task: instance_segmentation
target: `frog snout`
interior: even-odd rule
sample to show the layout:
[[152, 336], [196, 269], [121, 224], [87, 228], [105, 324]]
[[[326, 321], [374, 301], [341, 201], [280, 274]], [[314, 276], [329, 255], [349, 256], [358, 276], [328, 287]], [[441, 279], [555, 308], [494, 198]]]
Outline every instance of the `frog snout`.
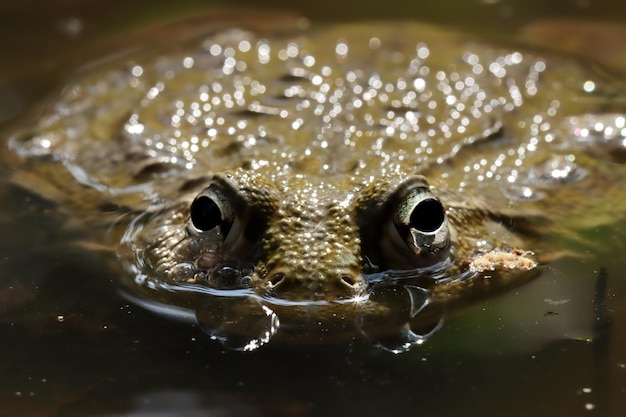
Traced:
[[274, 270], [267, 274], [264, 280], [265, 289], [272, 294], [284, 299], [301, 300], [324, 300], [347, 299], [356, 297], [363, 293], [366, 287], [366, 283], [359, 271], [355, 271], [348, 269], [338, 269], [326, 272], [314, 272], [304, 271], [288, 272], [280, 268]]

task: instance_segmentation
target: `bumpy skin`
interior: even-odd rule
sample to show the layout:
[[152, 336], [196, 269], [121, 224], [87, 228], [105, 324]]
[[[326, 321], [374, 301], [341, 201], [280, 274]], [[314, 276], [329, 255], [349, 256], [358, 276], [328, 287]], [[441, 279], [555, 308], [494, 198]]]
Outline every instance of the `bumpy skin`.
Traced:
[[[190, 304], [190, 294], [206, 293], [232, 297], [244, 295], [283, 311], [281, 319], [302, 311], [302, 302], [330, 306], [323, 314], [347, 316], [367, 307], [367, 292], [376, 284], [429, 279], [430, 303], [463, 302], [526, 281], [536, 264], [532, 253], [546, 253], [545, 235], [576, 230], [574, 219], [587, 226], [580, 213], [595, 213], [599, 206], [594, 200], [623, 179], [622, 171], [603, 169], [603, 163], [585, 155], [585, 149], [617, 145], [623, 136], [624, 119], [610, 98], [619, 89], [576, 61], [487, 42], [426, 25], [403, 23], [346, 25], [308, 30], [226, 29], [184, 42], [173, 42], [171, 49], [141, 53], [97, 67], [66, 86], [36, 123], [13, 134], [10, 144], [23, 166], [15, 181], [83, 212], [126, 212], [125, 222], [116, 217], [109, 231], [118, 254], [134, 279], [126, 282], [138, 295], [168, 304]], [[428, 261], [399, 244], [393, 220], [404, 203], [403, 186], [424, 180], [445, 209], [449, 243]], [[200, 233], [190, 225], [189, 207], [196, 195], [213, 186], [222, 194], [235, 219], [228, 231]], [[623, 192], [612, 191], [616, 203], [610, 222], [620, 213]], [[233, 308], [245, 316], [247, 303]], [[485, 280], [485, 275], [500, 276], [499, 282]], [[187, 296], [177, 300], [174, 288]]]

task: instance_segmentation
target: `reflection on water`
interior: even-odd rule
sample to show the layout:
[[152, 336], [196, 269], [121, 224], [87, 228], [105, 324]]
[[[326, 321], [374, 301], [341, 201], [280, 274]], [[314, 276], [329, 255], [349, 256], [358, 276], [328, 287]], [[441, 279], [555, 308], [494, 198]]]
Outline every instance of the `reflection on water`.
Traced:
[[[442, 326], [444, 313], [441, 305], [430, 307], [430, 296], [427, 289], [410, 285], [387, 285], [373, 288], [364, 302], [372, 303], [372, 307], [355, 304], [353, 309], [341, 308], [327, 303], [315, 305], [309, 302], [300, 304], [286, 303], [277, 300], [276, 304], [245, 293], [240, 296], [218, 294], [213, 296], [210, 291], [203, 291], [203, 295], [185, 293], [180, 300], [191, 307], [186, 308], [178, 306], [174, 298], [167, 298], [168, 303], [155, 301], [153, 297], [139, 298], [127, 293], [123, 296], [135, 304], [161, 316], [183, 322], [196, 324], [226, 348], [241, 351], [252, 351], [269, 342], [281, 330], [279, 340], [291, 343], [317, 344], [338, 343], [356, 339], [360, 334], [373, 341], [376, 345], [395, 353], [400, 353], [422, 344]], [[346, 303], [355, 303], [351, 299]], [[179, 288], [174, 291], [185, 291]]]
[[[181, 415], [284, 416], [400, 413], [422, 415], [619, 415], [625, 404], [621, 394], [626, 385], [626, 349], [622, 335], [626, 316], [623, 250], [626, 223], [599, 225], [573, 244], [585, 257], [564, 257], [542, 269], [540, 278], [515, 291], [446, 317], [446, 326], [440, 328], [443, 309], [430, 310], [423, 285], [381, 286], [368, 297], [396, 311], [397, 322], [382, 322], [375, 314], [350, 321], [364, 335], [390, 351], [406, 350], [407, 344], [416, 347], [402, 355], [392, 355], [351, 339], [337, 345], [318, 344], [330, 329], [340, 335], [347, 329], [326, 327], [311, 331], [306, 340], [293, 340], [301, 323], [280, 315], [280, 307], [248, 298], [246, 334], [241, 335], [241, 321], [233, 326], [239, 304], [221, 296], [218, 302], [205, 293], [198, 310], [136, 299], [132, 294], [120, 294], [109, 278], [121, 272], [108, 264], [109, 256], [75, 247], [66, 248], [57, 244], [81, 236], [67, 236], [58, 228], [59, 220], [53, 206], [3, 183], [0, 228], [3, 232], [0, 266], [0, 340], [0, 415], [125, 416]], [[286, 333], [284, 343], [270, 344], [252, 353], [233, 352], [210, 340], [216, 339], [233, 349], [247, 350], [275, 336], [278, 328]], [[424, 315], [430, 319], [411, 323], [411, 318]], [[381, 328], [394, 329], [391, 333], [379, 334]], [[437, 336], [422, 344], [437, 329]], [[175, 320], [162, 319], [161, 314], [172, 316]]]

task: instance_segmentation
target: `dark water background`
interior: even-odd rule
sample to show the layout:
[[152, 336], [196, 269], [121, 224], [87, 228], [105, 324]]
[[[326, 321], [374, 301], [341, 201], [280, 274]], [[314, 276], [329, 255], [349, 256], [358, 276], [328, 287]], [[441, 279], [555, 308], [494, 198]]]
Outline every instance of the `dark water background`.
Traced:
[[[545, 268], [540, 279], [509, 294], [475, 306], [446, 320], [444, 328], [423, 346], [397, 356], [365, 344], [330, 346], [268, 346], [249, 354], [227, 351], [195, 327], [166, 321], [129, 304], [109, 284], [112, 272], [100, 256], [61, 244], [70, 240], [55, 227], [59, 220], [50, 205], [3, 182], [0, 186], [0, 416], [333, 416], [340, 415], [491, 416], [620, 416], [626, 408], [626, 263], [624, 256], [626, 226], [623, 222], [588, 233], [584, 257], [557, 262]], [[71, 69], [118, 45], [139, 40], [136, 28], [246, 2], [60, 0], [29, 1], [0, 4], [0, 122], [17, 117], [63, 80]], [[316, 21], [407, 18], [442, 23], [497, 37], [511, 37], [520, 27], [540, 19], [575, 18], [602, 22], [601, 26], [616, 31], [611, 41], [583, 53], [608, 55], [615, 73], [626, 72], [619, 59], [626, 55], [626, 3], [615, 1], [497, 1], [397, 1], [353, 3], [322, 0], [296, 7], [284, 0], [272, 0], [272, 8], [296, 11]]]

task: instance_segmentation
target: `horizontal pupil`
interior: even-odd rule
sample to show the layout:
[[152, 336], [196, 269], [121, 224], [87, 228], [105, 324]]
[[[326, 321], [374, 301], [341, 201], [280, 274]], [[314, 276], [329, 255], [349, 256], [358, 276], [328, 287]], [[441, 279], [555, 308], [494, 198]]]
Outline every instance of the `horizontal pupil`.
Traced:
[[217, 204], [210, 198], [206, 196], [199, 196], [192, 204], [190, 210], [191, 221], [198, 230], [205, 231], [211, 230], [220, 224], [222, 220], [222, 214]]

